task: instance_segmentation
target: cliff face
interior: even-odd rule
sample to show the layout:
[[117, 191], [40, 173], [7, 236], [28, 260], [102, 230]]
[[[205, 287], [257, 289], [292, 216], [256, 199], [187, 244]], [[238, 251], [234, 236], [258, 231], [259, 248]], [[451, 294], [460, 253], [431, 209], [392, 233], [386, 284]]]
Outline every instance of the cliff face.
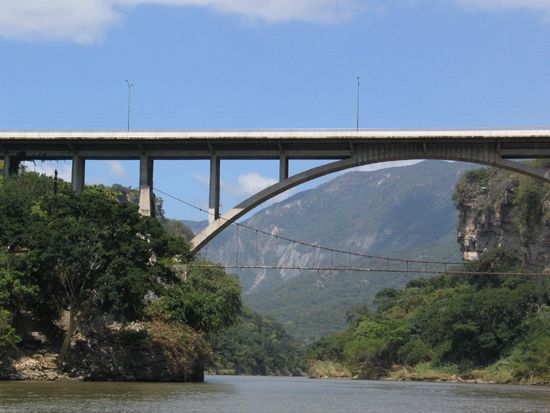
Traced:
[[492, 169], [483, 169], [467, 172], [457, 185], [455, 195], [455, 202], [459, 211], [458, 232], [458, 241], [466, 260], [475, 260], [488, 249], [499, 247], [516, 251], [525, 265], [534, 271], [550, 272], [550, 186], [534, 179], [505, 171]]
[[185, 326], [178, 326], [155, 321], [150, 322], [137, 322], [125, 327], [114, 325], [102, 331], [85, 335], [78, 333], [73, 339], [65, 360], [61, 361], [54, 346], [48, 345], [47, 340], [27, 342], [25, 348], [0, 349], [0, 380], [65, 380], [108, 381], [201, 382], [204, 378], [204, 364], [209, 358], [210, 349], [202, 336]]

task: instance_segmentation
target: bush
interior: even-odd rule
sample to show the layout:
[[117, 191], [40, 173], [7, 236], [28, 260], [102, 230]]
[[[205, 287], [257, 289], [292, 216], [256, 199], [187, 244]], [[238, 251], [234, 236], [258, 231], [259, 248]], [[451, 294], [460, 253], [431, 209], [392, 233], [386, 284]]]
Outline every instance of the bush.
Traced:
[[507, 360], [509, 361], [513, 375], [516, 379], [525, 381], [536, 380], [550, 380], [550, 335], [547, 334], [550, 329], [550, 320], [544, 315], [534, 316], [527, 320], [525, 324], [528, 331], [524, 339], [516, 345]]
[[148, 312], [151, 317], [165, 318], [185, 324], [200, 332], [217, 332], [232, 325], [237, 321], [241, 311], [240, 286], [236, 278], [227, 274], [221, 267], [200, 267], [190, 266], [187, 276], [181, 283], [166, 291], [166, 293], [156, 304], [152, 305]]
[[19, 343], [21, 339], [17, 334], [15, 330], [11, 324], [11, 313], [7, 310], [0, 308], [0, 348], [5, 347], [13, 347]]

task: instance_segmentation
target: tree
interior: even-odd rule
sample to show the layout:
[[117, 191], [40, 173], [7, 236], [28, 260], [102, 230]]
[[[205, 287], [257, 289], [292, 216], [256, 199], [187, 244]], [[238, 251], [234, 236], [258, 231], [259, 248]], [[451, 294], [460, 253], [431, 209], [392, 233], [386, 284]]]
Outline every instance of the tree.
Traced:
[[[35, 173], [26, 173], [13, 176], [6, 180], [0, 180], [0, 245], [4, 247], [7, 251], [15, 252], [19, 249], [27, 247], [28, 241], [30, 235], [28, 230], [31, 226], [32, 215], [32, 209], [41, 197], [47, 194], [53, 194], [54, 188], [53, 179], [45, 176], [41, 176]], [[59, 186], [60, 190], [69, 190], [68, 184], [59, 181]]]
[[188, 249], [184, 241], [167, 234], [156, 220], [139, 215], [134, 205], [122, 204], [98, 190], [93, 189], [78, 195], [69, 191], [44, 196], [32, 209], [29, 231], [27, 262], [40, 282], [41, 289], [58, 308], [69, 310], [69, 324], [61, 351], [62, 359], [66, 352], [72, 337], [83, 319], [88, 316], [92, 307], [111, 312], [118, 319], [131, 320], [141, 316], [146, 304], [146, 295], [150, 293], [161, 294], [167, 284], [177, 282], [177, 277], [164, 261], [177, 254], [188, 257]]
[[13, 326], [15, 321], [21, 312], [29, 308], [36, 299], [38, 295], [38, 288], [25, 274], [18, 271], [10, 264], [8, 255], [4, 251], [0, 251], [0, 347], [15, 345], [20, 339]]
[[236, 323], [241, 311], [240, 286], [237, 278], [229, 275], [219, 266], [201, 267], [200, 264], [209, 265], [205, 262], [195, 262], [200, 266], [194, 265], [189, 266], [186, 277], [181, 283], [166, 291], [165, 295], [155, 304], [153, 312], [166, 314], [169, 319], [189, 325], [194, 329], [206, 333], [217, 332]]
[[498, 359], [505, 350], [509, 349], [522, 332], [522, 322], [534, 299], [532, 287], [525, 284], [516, 289], [502, 288], [484, 288], [478, 291], [473, 289], [460, 291], [456, 291], [454, 295], [444, 300], [435, 301], [420, 310], [415, 320], [416, 325], [426, 343], [430, 344], [441, 361], [480, 365], [486, 365]]

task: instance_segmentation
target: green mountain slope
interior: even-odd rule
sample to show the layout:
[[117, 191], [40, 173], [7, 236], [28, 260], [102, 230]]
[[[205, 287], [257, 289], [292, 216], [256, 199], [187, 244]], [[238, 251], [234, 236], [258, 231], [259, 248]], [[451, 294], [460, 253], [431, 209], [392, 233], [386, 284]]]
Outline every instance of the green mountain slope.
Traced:
[[[313, 189], [299, 193], [256, 214], [243, 223], [277, 235], [339, 249], [378, 255], [423, 259], [460, 260], [461, 256], [456, 239], [457, 214], [452, 199], [455, 182], [471, 165], [438, 161], [426, 161], [412, 166], [369, 172], [352, 172], [340, 175], [334, 179]], [[356, 304], [370, 301], [381, 288], [403, 286], [415, 275], [367, 273], [301, 272], [294, 270], [238, 270], [246, 304], [255, 310], [272, 317], [283, 324], [293, 336], [310, 340], [345, 327], [347, 311]], [[264, 265], [336, 266], [341, 267], [349, 265], [348, 257], [296, 245], [241, 228], [232, 227], [225, 231], [203, 252], [213, 261], [229, 264]], [[375, 263], [353, 261], [353, 265], [377, 267]]]

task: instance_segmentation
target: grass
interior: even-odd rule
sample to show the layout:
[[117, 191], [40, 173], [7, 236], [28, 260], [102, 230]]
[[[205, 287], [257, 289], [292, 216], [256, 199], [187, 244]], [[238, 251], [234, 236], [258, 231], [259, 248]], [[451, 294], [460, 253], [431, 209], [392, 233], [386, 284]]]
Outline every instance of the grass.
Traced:
[[436, 365], [426, 362], [424, 363], [420, 363], [413, 367], [404, 367], [400, 366], [394, 369], [390, 372], [388, 377], [390, 380], [411, 381], [461, 381], [461, 377], [457, 366], [452, 364], [440, 365]]
[[350, 370], [338, 362], [328, 361], [315, 360], [310, 363], [307, 370], [307, 375], [311, 378], [353, 378]]

